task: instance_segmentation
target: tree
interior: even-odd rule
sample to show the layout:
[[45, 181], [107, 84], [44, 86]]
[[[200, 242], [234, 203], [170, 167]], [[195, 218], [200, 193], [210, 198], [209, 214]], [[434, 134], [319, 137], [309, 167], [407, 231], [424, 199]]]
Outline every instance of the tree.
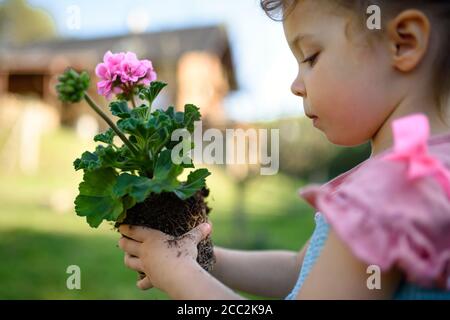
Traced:
[[4, 4], [0, 5], [0, 45], [19, 45], [34, 41], [47, 40], [56, 37], [57, 34], [55, 24], [51, 16], [46, 11], [29, 6], [26, 0], [7, 0]]

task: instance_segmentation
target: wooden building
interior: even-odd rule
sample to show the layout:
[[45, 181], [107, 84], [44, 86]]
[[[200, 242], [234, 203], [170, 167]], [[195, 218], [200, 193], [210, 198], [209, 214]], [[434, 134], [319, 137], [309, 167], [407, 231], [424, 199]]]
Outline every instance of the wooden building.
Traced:
[[64, 39], [35, 43], [20, 47], [0, 49], [0, 95], [8, 93], [24, 95], [33, 95], [58, 109], [63, 124], [72, 125], [79, 115], [85, 112], [90, 112], [86, 105], [63, 105], [58, 102], [54, 88], [57, 81], [57, 76], [69, 66], [79, 70], [91, 71], [91, 92], [97, 101], [107, 103], [97, 95], [95, 86], [97, 79], [94, 73], [95, 66], [101, 61], [105, 52], [134, 51], [141, 60], [145, 58], [152, 61], [160, 80], [169, 83], [159, 101], [163, 108], [169, 105], [174, 105], [180, 110], [185, 103], [193, 103], [200, 107], [205, 120], [214, 125], [226, 123], [222, 102], [230, 90], [236, 90], [237, 86], [229, 39], [224, 26], [212, 26], [150, 33], [131, 34], [119, 36], [91, 39]]

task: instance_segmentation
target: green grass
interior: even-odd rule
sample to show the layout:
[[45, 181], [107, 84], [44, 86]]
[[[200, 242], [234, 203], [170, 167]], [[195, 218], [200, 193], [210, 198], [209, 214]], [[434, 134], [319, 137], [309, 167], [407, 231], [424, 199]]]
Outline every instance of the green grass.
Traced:
[[[41, 148], [41, 161], [39, 173], [33, 176], [25, 176], [16, 172], [8, 173], [0, 171], [0, 299], [168, 299], [167, 295], [157, 290], [141, 291], [135, 287], [136, 273], [123, 266], [123, 252], [115, 246], [119, 237], [110, 225], [104, 224], [98, 229], [90, 229], [84, 219], [76, 216], [71, 205], [82, 174], [73, 172], [72, 161], [86, 149], [94, 149], [90, 142], [82, 142], [70, 131], [62, 130], [45, 136]], [[210, 217], [214, 227], [212, 236], [214, 244], [227, 247], [251, 249], [283, 249], [298, 250], [310, 235], [313, 225], [312, 210], [299, 200], [296, 191], [303, 183], [282, 175], [256, 177], [249, 182], [244, 190], [239, 190], [224, 170], [211, 167], [213, 174], [207, 180], [211, 193], [208, 201], [212, 209]], [[68, 265], [78, 265], [81, 269], [81, 290], [68, 290], [66, 284]], [[236, 225], [234, 217], [235, 200], [243, 198], [246, 220], [244, 225]], [[67, 205], [58, 210], [55, 201]], [[260, 298], [245, 293], [248, 298]]]

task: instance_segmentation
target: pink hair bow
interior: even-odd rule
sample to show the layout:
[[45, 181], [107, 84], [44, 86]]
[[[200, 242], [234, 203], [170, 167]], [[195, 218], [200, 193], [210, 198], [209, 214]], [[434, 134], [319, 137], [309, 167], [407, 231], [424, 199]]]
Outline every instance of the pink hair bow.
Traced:
[[430, 130], [428, 120], [426, 116], [422, 114], [415, 114], [394, 121], [392, 125], [394, 140], [394, 151], [382, 159], [406, 162], [408, 165], [408, 178], [412, 180], [427, 176], [434, 176], [441, 185], [450, 199], [450, 172], [443, 166], [439, 160], [428, 154], [428, 150], [427, 141], [430, 134]]

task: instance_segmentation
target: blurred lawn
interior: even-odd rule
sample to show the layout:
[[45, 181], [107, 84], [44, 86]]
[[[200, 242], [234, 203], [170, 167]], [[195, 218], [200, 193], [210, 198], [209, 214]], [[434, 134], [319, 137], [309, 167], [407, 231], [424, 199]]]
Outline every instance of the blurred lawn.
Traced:
[[[115, 246], [119, 237], [107, 223], [98, 229], [90, 229], [84, 219], [76, 216], [73, 211], [72, 204], [82, 174], [73, 171], [72, 163], [84, 150], [95, 148], [90, 142], [83, 142], [68, 130], [60, 130], [44, 136], [41, 148], [41, 165], [38, 175], [29, 177], [13, 173], [0, 172], [0, 299], [168, 299], [167, 295], [157, 290], [142, 292], [135, 287], [136, 273], [123, 266], [123, 253]], [[234, 201], [238, 195], [236, 187], [225, 172], [219, 168], [212, 168], [213, 174], [207, 180], [210, 190], [209, 204], [212, 209], [210, 217], [214, 225], [213, 240], [216, 245], [249, 249], [283, 249], [298, 250], [312, 232], [313, 225], [312, 210], [298, 198], [296, 191], [303, 183], [280, 174], [273, 176], [260, 176], [250, 181], [243, 195], [248, 216], [248, 230], [234, 230], [233, 217]], [[66, 285], [66, 270], [69, 265], [78, 265], [81, 269], [81, 290], [67, 290]], [[238, 244], [233, 239], [233, 234], [243, 231], [245, 241]], [[259, 298], [245, 293], [248, 298]]]

